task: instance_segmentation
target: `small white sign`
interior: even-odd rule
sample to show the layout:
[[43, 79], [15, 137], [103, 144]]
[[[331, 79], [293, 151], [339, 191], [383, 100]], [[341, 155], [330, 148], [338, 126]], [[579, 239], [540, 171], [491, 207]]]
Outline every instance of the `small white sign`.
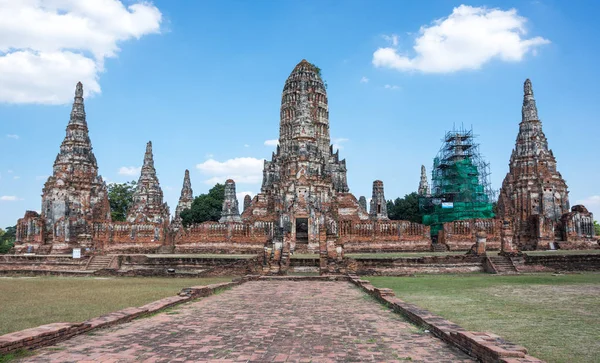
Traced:
[[81, 258], [81, 249], [79, 248], [74, 248], [72, 252], [72, 257], [73, 259], [77, 259]]
[[442, 207], [443, 209], [448, 208], [453, 208], [453, 202], [442, 202]]

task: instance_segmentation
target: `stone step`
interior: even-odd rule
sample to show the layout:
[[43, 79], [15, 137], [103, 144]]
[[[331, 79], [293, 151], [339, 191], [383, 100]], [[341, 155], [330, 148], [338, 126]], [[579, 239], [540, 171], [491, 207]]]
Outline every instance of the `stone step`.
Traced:
[[112, 261], [113, 257], [114, 256], [92, 256], [90, 261], [87, 265], [86, 270], [98, 270], [108, 268], [111, 261]]

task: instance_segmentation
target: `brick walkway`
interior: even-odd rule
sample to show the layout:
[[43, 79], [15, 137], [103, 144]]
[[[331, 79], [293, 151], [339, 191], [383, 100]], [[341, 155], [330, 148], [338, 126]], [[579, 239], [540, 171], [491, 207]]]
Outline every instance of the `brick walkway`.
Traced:
[[246, 283], [219, 294], [177, 307], [170, 311], [115, 327], [89, 333], [41, 350], [25, 361], [51, 362], [76, 361], [113, 362], [135, 361], [154, 362], [197, 362], [208, 361], [231, 362], [353, 362], [371, 361], [384, 362], [407, 360], [425, 362], [454, 362], [471, 361], [466, 355], [404, 321], [401, 317], [385, 308], [347, 282], [256, 281]]

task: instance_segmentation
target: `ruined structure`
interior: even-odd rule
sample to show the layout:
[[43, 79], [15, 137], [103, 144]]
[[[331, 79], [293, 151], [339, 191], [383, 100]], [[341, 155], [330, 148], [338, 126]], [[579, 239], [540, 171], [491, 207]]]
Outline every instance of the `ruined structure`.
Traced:
[[387, 207], [387, 202], [384, 195], [384, 189], [383, 182], [379, 180], [373, 181], [372, 196], [370, 206], [370, 210], [369, 215], [371, 219], [376, 220], [388, 220]]
[[152, 143], [150, 140], [147, 144], [140, 176], [136, 185], [133, 195], [133, 203], [128, 212], [127, 218], [127, 222], [132, 223], [156, 223], [161, 224], [170, 219], [169, 206], [163, 202], [163, 192], [159, 183], [154, 165], [152, 147]]
[[243, 211], [242, 220], [247, 223], [267, 222], [273, 224], [273, 229], [282, 229], [284, 249], [289, 244], [289, 251], [320, 251], [334, 261], [340, 255], [342, 247], [355, 251], [366, 250], [395, 250], [428, 249], [430, 244], [427, 235], [428, 229], [421, 225], [408, 222], [388, 220], [382, 182], [378, 181], [374, 189], [370, 220], [364, 197], [361, 205], [349, 191], [346, 176], [346, 161], [339, 158], [339, 150], [334, 153], [330, 144], [328, 103], [326, 90], [318, 68], [303, 59], [294, 69], [286, 81], [282, 92], [279, 146], [269, 162], [265, 160], [261, 193], [254, 197], [250, 206]]
[[557, 169], [556, 160], [550, 149], [539, 117], [531, 82], [528, 78], [524, 84], [524, 96], [522, 110], [522, 118], [516, 140], [516, 145], [511, 154], [508, 173], [503, 182], [498, 203], [499, 218], [511, 219], [515, 235], [514, 242], [520, 249], [548, 249], [551, 242], [565, 240], [567, 236], [578, 236], [584, 240], [593, 238], [593, 233], [574, 220], [593, 220], [593, 216], [584, 208], [580, 208], [569, 215], [569, 197], [566, 183]]
[[251, 195], [246, 194], [244, 198], [243, 205], [243, 209], [244, 211], [250, 206], [252, 199], [250, 196]]
[[222, 208], [221, 217], [219, 220], [219, 223], [241, 222], [241, 219], [239, 211], [238, 200], [237, 201], [235, 182], [231, 179], [229, 179], [225, 182], [224, 193], [225, 194]]
[[102, 177], [98, 175], [98, 167], [89, 136], [83, 97], [83, 85], [79, 82], [76, 86], [74, 102], [66, 130], [66, 134], [54, 163], [52, 176], [49, 177], [42, 191], [41, 215], [32, 211], [27, 211], [24, 217], [17, 222], [16, 241], [16, 250], [21, 252], [54, 253], [70, 252], [73, 247], [92, 247], [91, 236], [94, 222], [110, 222], [110, 208], [107, 195], [107, 189]]
[[193, 191], [191, 186], [191, 182], [189, 172], [186, 168], [185, 172], [183, 184], [180, 197], [176, 208], [175, 215], [175, 220], [179, 220], [181, 212], [186, 209], [190, 209], [192, 205], [193, 201]]
[[363, 212], [366, 213], [367, 213], [367, 202], [365, 197], [364, 196], [360, 196], [359, 199], [359, 204], [362, 209]]
[[421, 168], [421, 173], [419, 185], [417, 195], [426, 197], [430, 196], [430, 190], [426, 173], [426, 169], [424, 165], [422, 165]]

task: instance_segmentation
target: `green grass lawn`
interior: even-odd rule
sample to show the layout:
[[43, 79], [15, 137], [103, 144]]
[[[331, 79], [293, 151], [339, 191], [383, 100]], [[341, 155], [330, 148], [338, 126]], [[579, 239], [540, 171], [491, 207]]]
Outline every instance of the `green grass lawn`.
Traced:
[[79, 322], [124, 308], [141, 306], [147, 303], [166, 297], [176, 295], [182, 288], [187, 287], [227, 281], [231, 281], [231, 277], [207, 278], [88, 278], [36, 277], [34, 278], [0, 278], [0, 335], [53, 322]]
[[524, 251], [525, 254], [534, 256], [537, 255], [571, 255], [594, 254], [600, 254], [600, 249], [595, 249], [593, 250], [551, 250], [529, 251]]
[[376, 286], [392, 288], [399, 298], [429, 310], [472, 331], [486, 331], [495, 333], [510, 341], [527, 347], [530, 354], [549, 362], [600, 362], [600, 273], [586, 273], [555, 276], [551, 274], [539, 274], [512, 276], [477, 275], [432, 275], [412, 277], [365, 277]]

